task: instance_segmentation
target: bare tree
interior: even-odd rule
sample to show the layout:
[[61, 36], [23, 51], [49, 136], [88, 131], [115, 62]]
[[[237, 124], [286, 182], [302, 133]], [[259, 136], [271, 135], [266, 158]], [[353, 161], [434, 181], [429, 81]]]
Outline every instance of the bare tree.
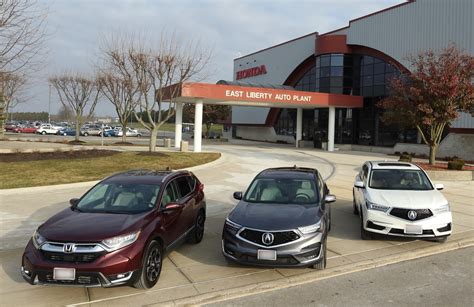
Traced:
[[10, 109], [15, 107], [18, 103], [22, 101], [21, 98], [22, 91], [26, 83], [26, 78], [18, 73], [0, 73], [0, 92], [3, 93], [4, 107], [5, 108], [4, 113], [5, 119], [8, 119], [8, 113]]
[[143, 85], [139, 77], [135, 73], [128, 55], [136, 53], [134, 46], [126, 43], [127, 39], [113, 37], [104, 40], [101, 52], [102, 61], [99, 65], [99, 76], [98, 80], [104, 97], [114, 106], [120, 123], [123, 129], [122, 142], [126, 142], [126, 134], [129, 121], [133, 115], [140, 99], [141, 91], [139, 87]]
[[[146, 47], [144, 38], [138, 35], [117, 37], [109, 39], [103, 52], [106, 62], [114, 69], [109, 69], [109, 79], [127, 85], [121, 87], [127, 90], [121, 96], [114, 99], [109, 99], [116, 107], [122, 125], [126, 125], [128, 117], [133, 114], [140, 124], [151, 133], [149, 151], [155, 151], [158, 132], [159, 128], [176, 113], [174, 99], [163, 100], [164, 94], [161, 89], [196, 78], [203, 72], [210, 59], [210, 52], [202, 48], [199, 42], [190, 42], [184, 43], [176, 39], [175, 35], [168, 35], [162, 33], [157, 46]], [[168, 93], [173, 89], [177, 90], [177, 87], [170, 87], [167, 92], [168, 96], [175, 97], [177, 93]], [[103, 84], [103, 90], [108, 88]]]
[[[84, 116], [90, 117], [93, 113], [99, 99], [100, 90], [100, 86], [98, 82], [92, 78], [78, 73], [73, 74], [69, 73], [63, 73], [63, 74], [51, 77], [49, 81], [56, 90], [58, 94], [60, 101], [64, 108], [70, 108], [74, 114], [76, 130], [75, 141], [79, 141], [80, 133], [80, 129], [82, 125]], [[86, 113], [88, 107], [88, 113]]]
[[[37, 56], [41, 50], [42, 44], [45, 38], [45, 23], [47, 15], [46, 9], [42, 8], [35, 0], [0, 0], [0, 74], [4, 75], [13, 73], [23, 75], [26, 70], [32, 71], [39, 62]], [[8, 100], [0, 90], [0, 138], [3, 138], [4, 134], [3, 130], [5, 115], [4, 113], [9, 109], [5, 104]]]

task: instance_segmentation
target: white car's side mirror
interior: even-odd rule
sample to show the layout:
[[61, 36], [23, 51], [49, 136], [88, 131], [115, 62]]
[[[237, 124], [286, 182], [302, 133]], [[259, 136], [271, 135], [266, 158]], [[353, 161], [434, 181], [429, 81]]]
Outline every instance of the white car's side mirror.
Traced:
[[355, 181], [354, 186], [354, 187], [363, 189], [364, 188], [365, 188], [363, 181]]
[[443, 190], [444, 189], [444, 185], [439, 183], [437, 184], [435, 184], [435, 189], [438, 190]]

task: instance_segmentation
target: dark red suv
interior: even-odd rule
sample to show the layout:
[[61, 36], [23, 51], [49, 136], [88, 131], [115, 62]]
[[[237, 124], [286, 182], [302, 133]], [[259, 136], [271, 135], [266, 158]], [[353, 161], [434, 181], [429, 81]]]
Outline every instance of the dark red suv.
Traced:
[[134, 170], [110, 176], [97, 184], [79, 199], [70, 199], [71, 206], [52, 217], [38, 228], [29, 242], [22, 257], [21, 274], [30, 284], [56, 284], [61, 285], [100, 286], [107, 287], [126, 284], [141, 288], [152, 288], [159, 279], [164, 254], [184, 240], [193, 243], [199, 243], [203, 238], [206, 213], [206, 203], [202, 185], [192, 172], [184, 171], [173, 172], [165, 171]]

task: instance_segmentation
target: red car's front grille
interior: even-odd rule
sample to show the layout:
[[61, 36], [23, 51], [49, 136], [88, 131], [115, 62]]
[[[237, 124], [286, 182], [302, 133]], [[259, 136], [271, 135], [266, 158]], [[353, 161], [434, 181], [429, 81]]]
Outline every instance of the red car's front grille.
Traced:
[[63, 262], [80, 263], [88, 263], [92, 262], [103, 254], [104, 253], [70, 253], [72, 254], [60, 253], [42, 251], [43, 255], [46, 260], [53, 261]]

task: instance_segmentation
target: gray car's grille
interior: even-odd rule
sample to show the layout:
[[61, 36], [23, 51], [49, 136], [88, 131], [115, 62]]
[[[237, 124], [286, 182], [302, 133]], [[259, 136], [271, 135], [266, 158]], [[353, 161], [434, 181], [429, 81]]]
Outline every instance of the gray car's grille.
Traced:
[[[390, 211], [390, 215], [398, 217], [407, 220], [411, 220], [415, 221], [424, 219], [433, 216], [432, 212], [428, 209], [408, 209], [398, 208], [394, 208]], [[416, 212], [416, 218], [414, 219], [410, 219], [409, 216], [409, 212], [412, 211]]]
[[[249, 229], [245, 229], [240, 232], [239, 236], [248, 241], [255, 243], [259, 245], [268, 246], [274, 246], [283, 244], [291, 242], [299, 239], [300, 237], [296, 232], [292, 231], [281, 231], [275, 232], [267, 231], [269, 232]], [[262, 240], [262, 236], [266, 233], [271, 233], [273, 236], [273, 242], [270, 244], [265, 244]]]

